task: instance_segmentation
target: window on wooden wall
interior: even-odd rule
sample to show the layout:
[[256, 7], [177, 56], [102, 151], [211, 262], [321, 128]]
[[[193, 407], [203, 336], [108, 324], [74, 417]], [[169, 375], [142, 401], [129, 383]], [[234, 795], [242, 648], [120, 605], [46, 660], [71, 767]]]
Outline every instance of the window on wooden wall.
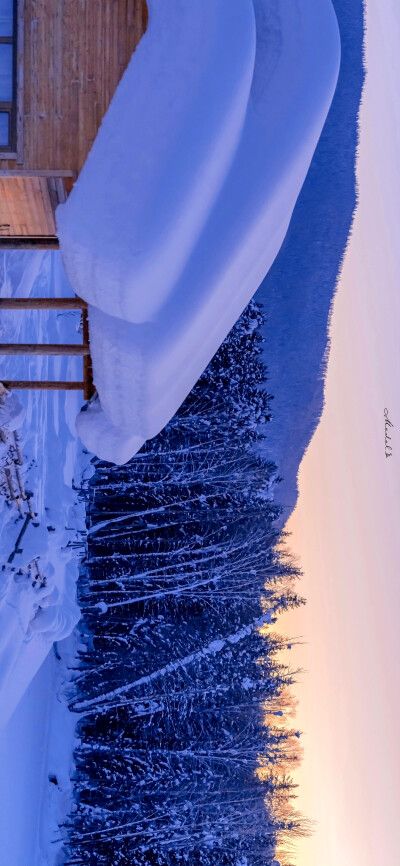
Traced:
[[16, 65], [17, 43], [17, 5], [16, 0], [0, 0], [0, 157], [6, 153], [14, 152], [16, 147]]

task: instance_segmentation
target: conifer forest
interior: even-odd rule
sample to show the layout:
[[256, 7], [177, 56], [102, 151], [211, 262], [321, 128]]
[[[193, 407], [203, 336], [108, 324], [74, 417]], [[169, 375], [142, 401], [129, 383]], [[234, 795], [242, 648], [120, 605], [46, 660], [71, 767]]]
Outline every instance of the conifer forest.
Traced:
[[69, 863], [96, 866], [271, 866], [290, 862], [290, 837], [306, 832], [296, 809], [296, 787], [291, 776], [300, 754], [299, 733], [295, 726], [290, 686], [297, 674], [280, 660], [284, 642], [274, 626], [283, 610], [303, 603], [296, 591], [298, 571], [287, 554], [276, 522], [280, 511], [274, 503], [274, 489], [279, 480], [277, 467], [261, 455], [273, 404], [266, 387], [267, 375], [262, 359], [262, 307], [252, 301], [171, 423], [127, 465], [117, 466], [96, 461], [95, 472], [81, 492], [87, 511], [87, 539], [78, 592], [82, 613], [79, 663], [71, 685], [70, 707], [78, 716], [79, 744], [75, 754], [75, 807], [66, 826]]

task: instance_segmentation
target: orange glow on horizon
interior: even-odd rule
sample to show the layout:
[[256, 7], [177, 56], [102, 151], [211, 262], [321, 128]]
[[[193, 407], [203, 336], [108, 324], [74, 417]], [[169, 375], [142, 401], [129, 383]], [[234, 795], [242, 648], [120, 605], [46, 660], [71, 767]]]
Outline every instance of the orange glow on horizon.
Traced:
[[[283, 614], [278, 622], [283, 633], [303, 638], [291, 649], [291, 666], [305, 669], [294, 690], [298, 702], [297, 723], [303, 732], [304, 761], [294, 776], [299, 785], [298, 810], [316, 823], [312, 837], [297, 840], [292, 860], [295, 866], [395, 866], [398, 862], [397, 826], [400, 797], [398, 790], [400, 751], [398, 736], [400, 698], [394, 685], [400, 681], [400, 583], [398, 578], [400, 557], [400, 411], [399, 392], [400, 370], [400, 259], [398, 249], [400, 225], [400, 173], [398, 167], [398, 142], [400, 135], [400, 104], [398, 100], [400, 11], [390, 0], [367, 0], [366, 59], [368, 72], [360, 116], [360, 142], [357, 168], [359, 203], [340, 278], [331, 323], [331, 348], [327, 371], [324, 414], [299, 470], [299, 502], [286, 527], [291, 534], [288, 544], [304, 573], [299, 592], [307, 598], [306, 607]], [[393, 425], [393, 456], [385, 458], [385, 408]]]

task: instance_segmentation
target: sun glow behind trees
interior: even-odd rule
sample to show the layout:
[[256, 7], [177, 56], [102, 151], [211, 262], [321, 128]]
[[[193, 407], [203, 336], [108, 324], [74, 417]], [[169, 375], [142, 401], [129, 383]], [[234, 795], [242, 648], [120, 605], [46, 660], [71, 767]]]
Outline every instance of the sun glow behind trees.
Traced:
[[[315, 833], [298, 845], [297, 866], [322, 863], [326, 866], [371, 866], [398, 863], [398, 771], [400, 759], [398, 730], [399, 706], [397, 684], [400, 675], [399, 580], [400, 537], [398, 532], [400, 455], [398, 431], [400, 427], [399, 380], [400, 262], [398, 244], [400, 221], [400, 175], [398, 169], [400, 55], [398, 51], [400, 7], [389, 0], [367, 0], [364, 54], [367, 73], [359, 117], [359, 144], [356, 164], [358, 205], [341, 272], [331, 322], [331, 348], [325, 384], [325, 406], [322, 419], [299, 472], [299, 502], [287, 527], [292, 533], [290, 547], [301, 559], [306, 606], [296, 624], [290, 614], [283, 618], [282, 627], [305, 638], [295, 660], [307, 670], [298, 689], [300, 723], [304, 731], [304, 761], [298, 777], [301, 808], [316, 820]], [[387, 413], [394, 425], [391, 458], [386, 458], [385, 425]]]

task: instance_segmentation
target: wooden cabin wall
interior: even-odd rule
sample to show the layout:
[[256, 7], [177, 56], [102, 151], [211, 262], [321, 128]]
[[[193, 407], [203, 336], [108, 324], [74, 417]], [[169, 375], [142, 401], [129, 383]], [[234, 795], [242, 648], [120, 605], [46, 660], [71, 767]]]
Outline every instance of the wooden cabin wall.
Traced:
[[0, 159], [0, 169], [71, 170], [78, 173], [86, 159], [103, 117], [125, 69], [147, 26], [147, 0], [24, 0], [23, 17], [24, 26], [23, 101], [23, 164], [17, 165], [15, 161]]

